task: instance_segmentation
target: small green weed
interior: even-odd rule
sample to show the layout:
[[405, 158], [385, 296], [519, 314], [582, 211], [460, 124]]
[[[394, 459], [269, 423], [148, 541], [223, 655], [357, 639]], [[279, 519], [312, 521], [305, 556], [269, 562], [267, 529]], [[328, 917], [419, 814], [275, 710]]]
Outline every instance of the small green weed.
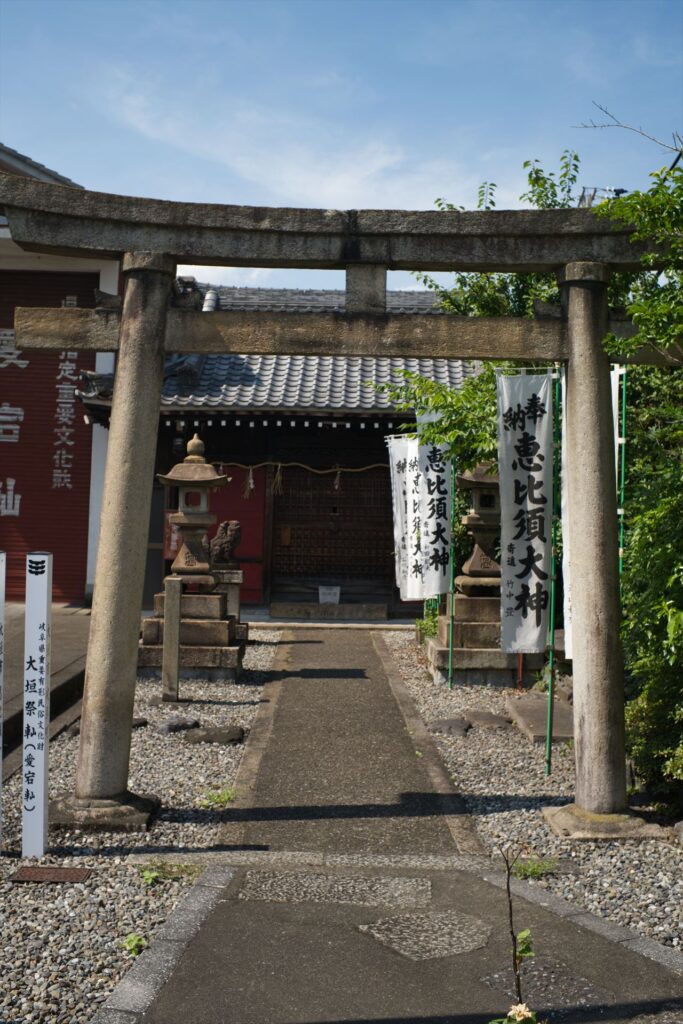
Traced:
[[520, 962], [525, 959], [534, 957], [534, 953], [531, 933], [530, 929], [524, 929], [517, 934], [517, 945], [516, 956]]
[[424, 617], [420, 619], [415, 619], [419, 642], [424, 643], [425, 638], [436, 637], [438, 630], [439, 599], [433, 599], [425, 602], [424, 609]]
[[141, 935], [137, 933], [130, 933], [121, 941], [121, 947], [127, 951], [132, 957], [137, 957], [148, 945], [148, 941]]
[[218, 790], [207, 790], [202, 793], [198, 801], [198, 806], [203, 809], [219, 809], [228, 806], [235, 798], [236, 792], [234, 787], [225, 787]]
[[174, 863], [158, 860], [141, 869], [140, 874], [145, 885], [152, 887], [167, 881], [177, 881], [185, 878], [192, 880], [198, 876], [200, 869], [199, 865], [184, 863]]
[[535, 879], [554, 872], [557, 866], [557, 861], [553, 859], [547, 859], [531, 857], [523, 861], [516, 861], [512, 869], [515, 876], [520, 879]]

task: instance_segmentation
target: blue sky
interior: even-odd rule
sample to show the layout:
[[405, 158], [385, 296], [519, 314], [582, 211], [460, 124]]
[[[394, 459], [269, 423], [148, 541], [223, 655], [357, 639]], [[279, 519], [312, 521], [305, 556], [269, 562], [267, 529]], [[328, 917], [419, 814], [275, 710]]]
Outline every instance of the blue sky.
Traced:
[[[180, 200], [291, 206], [431, 208], [437, 195], [471, 208], [482, 179], [497, 181], [500, 208], [518, 206], [525, 183], [522, 161], [536, 157], [550, 170], [564, 148], [578, 149], [582, 158], [581, 185], [646, 188], [648, 172], [672, 159], [657, 146], [620, 128], [592, 131], [575, 126], [603, 116], [591, 105], [594, 99], [626, 121], [670, 142], [672, 129], [683, 130], [683, 3], [673, 0], [225, 0], [0, 0], [0, 140], [92, 189]], [[196, 273], [203, 280], [271, 286], [340, 286], [340, 273], [214, 268]], [[393, 286], [411, 285], [408, 275], [390, 275]]]

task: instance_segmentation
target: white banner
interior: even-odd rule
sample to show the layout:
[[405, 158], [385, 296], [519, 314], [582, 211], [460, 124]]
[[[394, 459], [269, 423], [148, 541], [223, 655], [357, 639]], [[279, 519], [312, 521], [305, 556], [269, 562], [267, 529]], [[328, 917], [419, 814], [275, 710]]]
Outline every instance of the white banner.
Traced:
[[404, 584], [401, 593], [402, 601], [423, 600], [421, 531], [422, 519], [421, 494], [419, 466], [419, 443], [417, 439], [410, 439], [406, 452], [406, 465], [405, 470], [407, 499], [405, 524], [406, 558]]
[[387, 441], [389, 456], [394, 514], [394, 532], [396, 580], [402, 600], [422, 600], [448, 591], [450, 576], [450, 500], [451, 470], [440, 449], [435, 446], [419, 445], [417, 438], [389, 437]]
[[407, 577], [408, 554], [407, 539], [407, 465], [410, 440], [405, 437], [387, 437], [392, 495], [394, 536], [395, 580], [402, 597]]
[[550, 374], [508, 376], [500, 374], [497, 381], [499, 467], [501, 510], [501, 648], [507, 653], [536, 653], [545, 651], [548, 636], [550, 588], [552, 508], [552, 378]]
[[[5, 592], [6, 570], [6, 552], [0, 552], [0, 752], [2, 751], [3, 737], [4, 703], [4, 674], [5, 652]], [[0, 755], [0, 850], [2, 850], [3, 818], [2, 785], [2, 759]]]
[[562, 433], [561, 438], [561, 512], [562, 534], [562, 561], [564, 640], [564, 655], [567, 660], [572, 660], [572, 645], [573, 641], [572, 622], [571, 593], [570, 545], [569, 534], [569, 485], [567, 463], [567, 411], [566, 388], [566, 370], [562, 366], [561, 374]]
[[617, 494], [619, 497], [620, 459], [620, 447], [623, 443], [621, 436], [621, 418], [620, 414], [621, 400], [621, 384], [622, 378], [626, 371], [625, 367], [614, 365], [610, 371], [614, 438], [615, 460], [615, 474]]
[[443, 449], [434, 445], [421, 445], [419, 449], [419, 468], [421, 480], [421, 543], [423, 567], [422, 579], [424, 599], [448, 593], [450, 582], [451, 534], [451, 464], [444, 456]]
[[25, 634], [23, 677], [24, 699], [22, 786], [23, 808], [22, 833], [22, 857], [43, 857], [47, 846], [48, 806], [48, 746], [50, 695], [50, 650], [52, 571], [52, 555], [44, 552], [32, 552], [27, 555], [26, 574]]

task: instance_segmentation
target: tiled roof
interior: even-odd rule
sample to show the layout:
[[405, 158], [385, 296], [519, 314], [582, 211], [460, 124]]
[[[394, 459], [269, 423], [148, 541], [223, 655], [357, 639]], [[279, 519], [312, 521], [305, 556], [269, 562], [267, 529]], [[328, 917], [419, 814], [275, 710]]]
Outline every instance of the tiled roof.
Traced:
[[[253, 355], [229, 354], [179, 358], [168, 365], [162, 398], [162, 409], [269, 410], [335, 411], [342, 412], [374, 412], [393, 409], [387, 396], [376, 391], [373, 385], [401, 380], [401, 370], [410, 370], [453, 387], [459, 387], [473, 370], [459, 359], [411, 359], [380, 357]], [[213, 309], [304, 312], [344, 310], [344, 291], [240, 288], [207, 288], [205, 296], [205, 316]], [[433, 295], [428, 291], [387, 292], [387, 308], [389, 312], [436, 314]]]
[[[205, 309], [284, 312], [343, 312], [345, 308], [345, 290], [255, 288], [251, 287], [215, 287], [203, 285], [202, 289], [205, 293]], [[387, 305], [388, 313], [437, 313], [434, 294], [427, 290], [414, 291], [387, 291]]]
[[0, 169], [7, 172], [35, 178], [46, 182], [66, 185], [78, 188], [82, 187], [68, 178], [23, 154], [5, 145], [0, 142]]
[[263, 355], [233, 355], [207, 355], [197, 367], [198, 377], [195, 381], [188, 380], [188, 366], [184, 364], [186, 384], [176, 372], [166, 376], [161, 406], [168, 411], [172, 408], [236, 410], [297, 410], [372, 411], [392, 409], [387, 396], [376, 391], [373, 385], [401, 380], [401, 370], [409, 370], [453, 387], [459, 387], [470, 371], [460, 360], [351, 357]]

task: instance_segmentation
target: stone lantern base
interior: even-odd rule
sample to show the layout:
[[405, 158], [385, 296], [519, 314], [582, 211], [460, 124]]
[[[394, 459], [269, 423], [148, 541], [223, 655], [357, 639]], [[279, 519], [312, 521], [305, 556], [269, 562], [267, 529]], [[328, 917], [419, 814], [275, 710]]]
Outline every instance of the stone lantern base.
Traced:
[[[473, 538], [473, 549], [455, 582], [458, 593], [448, 598], [446, 614], [439, 614], [437, 637], [427, 640], [426, 651], [429, 665], [435, 681], [446, 682], [448, 678], [451, 599], [453, 603], [453, 684], [491, 685], [505, 687], [514, 686], [518, 679], [518, 655], [503, 652], [500, 648], [501, 570], [496, 558], [496, 539], [500, 531], [500, 507], [498, 478], [489, 466], [483, 465], [458, 477], [458, 485], [472, 495], [472, 509], [460, 520]], [[544, 654], [525, 654], [521, 681], [532, 684], [535, 672], [544, 666]]]
[[[231, 682], [239, 677], [247, 638], [246, 631], [235, 615], [228, 612], [228, 599], [226, 594], [215, 591], [210, 593], [185, 593], [181, 596], [179, 650], [179, 679], [202, 679]], [[154, 599], [154, 617], [142, 619], [142, 635], [138, 656], [138, 673], [142, 678], [161, 679], [164, 633], [164, 613], [165, 593], [158, 593]]]
[[[504, 653], [500, 648], [500, 596], [474, 596], [467, 594], [455, 594], [453, 601], [453, 677], [454, 685], [485, 685], [512, 687], [517, 683], [517, 655]], [[431, 672], [435, 681], [446, 682], [448, 677], [450, 612], [450, 595], [445, 614], [438, 615], [438, 637], [429, 639], [426, 644], [426, 652]], [[523, 683], [530, 685], [534, 682], [535, 674], [544, 664], [544, 654], [525, 654], [524, 659]], [[475, 591], [485, 585], [485, 580], [481, 578], [470, 582]], [[494, 581], [498, 591], [500, 580]]]

